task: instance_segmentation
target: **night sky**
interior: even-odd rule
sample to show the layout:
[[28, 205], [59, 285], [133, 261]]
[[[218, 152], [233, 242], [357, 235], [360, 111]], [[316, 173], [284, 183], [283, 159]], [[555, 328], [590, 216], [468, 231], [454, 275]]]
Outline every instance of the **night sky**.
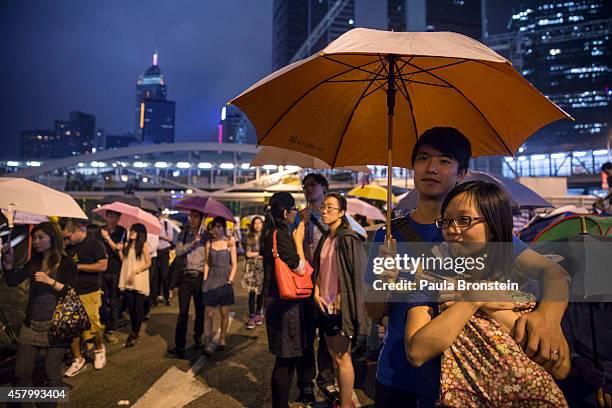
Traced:
[[[6, 0], [0, 4], [0, 74], [2, 97], [0, 108], [0, 157], [17, 158], [19, 151], [19, 134], [24, 130], [53, 128], [54, 119], [67, 119], [71, 109], [96, 115], [96, 125], [108, 134], [120, 134], [134, 131], [135, 88], [138, 77], [150, 66], [153, 52], [159, 51], [159, 64], [168, 85], [168, 99], [176, 101], [176, 141], [214, 141], [221, 108], [225, 102], [271, 71], [272, 0], [228, 0], [218, 1], [188, 0], [170, 1], [152, 0], [58, 1]], [[496, 0], [490, 8], [490, 31], [502, 31], [514, 0]]]

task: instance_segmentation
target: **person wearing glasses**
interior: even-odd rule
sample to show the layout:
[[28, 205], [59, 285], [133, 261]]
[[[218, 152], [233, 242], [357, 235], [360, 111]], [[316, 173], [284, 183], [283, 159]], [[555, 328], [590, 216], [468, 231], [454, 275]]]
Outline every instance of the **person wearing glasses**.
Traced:
[[314, 254], [314, 299], [319, 311], [320, 329], [326, 340], [326, 345], [334, 363], [339, 390], [339, 400], [332, 401], [332, 406], [347, 408], [354, 406], [352, 399], [355, 376], [351, 355], [351, 346], [354, 338], [358, 335], [365, 336], [369, 334], [371, 322], [367, 315], [363, 301], [363, 293], [361, 280], [367, 264], [367, 257], [361, 236], [352, 230], [345, 215], [347, 210], [347, 201], [342, 195], [328, 192], [320, 208], [322, 221], [327, 227], [327, 231], [320, 240]]
[[[372, 261], [376, 257], [394, 257], [397, 252], [397, 242], [443, 242], [441, 230], [436, 227], [435, 220], [440, 218], [442, 203], [450, 191], [458, 184], [462, 183], [468, 169], [471, 155], [471, 143], [458, 129], [447, 127], [435, 127], [422, 132], [412, 151], [411, 159], [413, 166], [415, 187], [419, 192], [419, 199], [416, 210], [392, 222], [392, 241], [384, 244], [386, 232], [384, 228], [379, 229], [374, 236], [365, 277], [366, 287], [370, 292], [372, 283], [377, 277], [373, 273]], [[376, 321], [389, 317], [383, 345], [377, 365], [376, 394], [376, 407], [434, 407], [439, 394], [440, 361], [434, 357], [418, 367], [411, 365], [405, 353], [405, 333], [409, 310], [412, 304], [385, 293], [386, 298], [367, 301], [366, 306], [369, 316]], [[562, 267], [529, 249], [515, 238], [513, 252], [518, 260], [543, 283], [543, 300], [534, 311], [523, 313], [513, 327], [512, 336], [529, 357], [540, 363], [551, 361], [559, 362], [568, 358], [561, 348], [563, 340], [561, 321], [567, 302], [568, 285], [567, 274]], [[387, 282], [395, 282], [400, 278], [413, 279], [400, 273], [397, 268], [388, 268], [381, 275]]]
[[[530, 359], [511, 336], [511, 332], [521, 313], [533, 310], [535, 306], [535, 297], [524, 292], [507, 290], [491, 292], [470, 290], [462, 293], [454, 300], [440, 304], [426, 301], [420, 304], [413, 304], [408, 311], [405, 335], [405, 352], [412, 366], [418, 367], [441, 356], [440, 398], [438, 403], [445, 407], [509, 406], [518, 400], [527, 405], [563, 407], [568, 405], [554, 379], [564, 379], [570, 371], [569, 360], [550, 360], [541, 365]], [[521, 263], [513, 260], [512, 213], [509, 198], [499, 185], [480, 181], [473, 181], [457, 185], [446, 197], [441, 208], [442, 218], [436, 219], [436, 226], [440, 229], [452, 257], [483, 257], [486, 261], [483, 268], [473, 268], [461, 278], [471, 282], [488, 283], [513, 281], [526, 283], [526, 277], [520, 268]], [[560, 347], [566, 355], [570, 354], [568, 345], [563, 337]], [[553, 350], [557, 355], [561, 350]]]

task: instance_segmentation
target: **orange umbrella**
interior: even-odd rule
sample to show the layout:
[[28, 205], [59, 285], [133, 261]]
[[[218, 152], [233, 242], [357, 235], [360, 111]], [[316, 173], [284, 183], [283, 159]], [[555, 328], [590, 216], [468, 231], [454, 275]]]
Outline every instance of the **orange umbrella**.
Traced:
[[[250, 164], [252, 166], [262, 166], [267, 164], [282, 165], [292, 165], [304, 168], [319, 169], [331, 169], [332, 167], [321, 159], [298, 152], [282, 148], [270, 146], [264, 146], [253, 159]], [[348, 166], [343, 168], [348, 170], [370, 174], [371, 172], [367, 166], [362, 165], [360, 166]]]
[[[259, 144], [287, 148], [319, 158], [333, 167], [369, 164], [385, 164], [389, 167], [387, 185], [392, 186], [392, 166], [411, 167], [411, 150], [420, 134], [431, 127], [447, 126], [456, 128], [470, 139], [474, 155], [513, 155], [529, 136], [547, 124], [570, 116], [550, 101], [520, 75], [506, 59], [479, 42], [463, 35], [447, 32], [391, 32], [358, 28], [344, 34], [317, 54], [282, 68], [252, 86], [230, 102], [246, 113], [257, 131]], [[390, 211], [387, 220], [387, 238], [390, 237]], [[399, 131], [394, 134], [394, 123]]]

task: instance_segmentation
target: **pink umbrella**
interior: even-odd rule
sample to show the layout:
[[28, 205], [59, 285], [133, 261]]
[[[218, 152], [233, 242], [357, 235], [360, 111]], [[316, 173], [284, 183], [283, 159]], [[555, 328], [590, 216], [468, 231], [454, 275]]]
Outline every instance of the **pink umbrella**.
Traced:
[[352, 215], [358, 214], [374, 220], [386, 221], [385, 216], [379, 209], [372, 205], [359, 199], [355, 198], [347, 198], [347, 212]]
[[154, 216], [139, 208], [120, 202], [113, 202], [115, 203], [108, 204], [94, 210], [94, 213], [104, 216], [108, 210], [114, 211], [121, 214], [118, 224], [128, 229], [134, 224], [139, 223], [143, 224], [146, 228], [148, 233], [158, 235], [161, 231], [161, 225], [158, 219]]
[[220, 216], [232, 222], [235, 222], [234, 216], [229, 209], [228, 209], [220, 202], [211, 197], [192, 196], [182, 200], [175, 205], [176, 208], [186, 210], [196, 210], [208, 216], [213, 217]]

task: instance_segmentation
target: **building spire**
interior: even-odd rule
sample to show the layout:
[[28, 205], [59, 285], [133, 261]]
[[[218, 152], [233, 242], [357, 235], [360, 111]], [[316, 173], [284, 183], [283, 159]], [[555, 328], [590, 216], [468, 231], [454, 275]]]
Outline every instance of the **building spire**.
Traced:
[[153, 65], [156, 66], [158, 65], [158, 53], [156, 50], [153, 55]]

